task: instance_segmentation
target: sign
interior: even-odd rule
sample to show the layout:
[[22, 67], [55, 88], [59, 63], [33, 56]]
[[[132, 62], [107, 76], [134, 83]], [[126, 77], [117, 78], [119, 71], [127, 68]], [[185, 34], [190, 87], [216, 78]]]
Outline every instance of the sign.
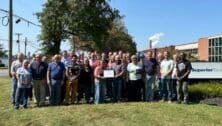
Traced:
[[103, 73], [104, 74], [104, 78], [114, 78], [114, 70], [104, 70]]
[[212, 62], [195, 62], [191, 63], [192, 67], [191, 74], [190, 72], [189, 78], [192, 79], [222, 79], [222, 63]]

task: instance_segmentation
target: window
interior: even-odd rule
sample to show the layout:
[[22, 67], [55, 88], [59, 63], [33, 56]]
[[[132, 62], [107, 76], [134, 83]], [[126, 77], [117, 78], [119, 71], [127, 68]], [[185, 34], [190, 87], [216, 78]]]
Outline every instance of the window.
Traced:
[[222, 55], [222, 47], [219, 47], [219, 55]]
[[213, 46], [212, 45], [212, 39], [209, 39], [209, 47]]
[[214, 46], [214, 39], [212, 39], [212, 46]]
[[215, 56], [215, 62], [218, 62], [218, 56]]
[[219, 46], [222, 46], [222, 37], [220, 37], [219, 40]]
[[215, 55], [214, 51], [215, 52], [214, 47], [213, 46], [211, 49], [211, 55]]
[[218, 50], [219, 52], [219, 47], [215, 47], [215, 52], [214, 53], [215, 55], [219, 55]]
[[210, 56], [212, 53], [211, 48], [209, 48], [209, 52], [208, 52]]
[[217, 61], [222, 62], [222, 56], [220, 54], [219, 59], [219, 60]]
[[218, 40], [220, 39], [216, 38], [215, 39], [215, 46], [217, 46], [219, 45], [218, 42], [219, 44]]

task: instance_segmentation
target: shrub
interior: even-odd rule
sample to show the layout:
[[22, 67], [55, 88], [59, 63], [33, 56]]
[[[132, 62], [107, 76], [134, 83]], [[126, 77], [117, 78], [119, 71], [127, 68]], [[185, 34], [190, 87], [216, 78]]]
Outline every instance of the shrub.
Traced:
[[222, 97], [222, 84], [218, 83], [198, 83], [200, 84], [191, 85], [189, 88], [189, 94], [190, 100], [195, 101], [199, 101], [203, 99], [209, 98]]

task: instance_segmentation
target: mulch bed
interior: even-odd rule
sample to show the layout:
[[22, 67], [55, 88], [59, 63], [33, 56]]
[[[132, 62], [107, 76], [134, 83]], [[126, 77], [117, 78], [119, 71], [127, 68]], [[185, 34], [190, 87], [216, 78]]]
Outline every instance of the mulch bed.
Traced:
[[212, 98], [201, 100], [200, 103], [205, 104], [218, 106], [222, 106], [222, 98], [220, 97], [216, 97], [218, 98]]

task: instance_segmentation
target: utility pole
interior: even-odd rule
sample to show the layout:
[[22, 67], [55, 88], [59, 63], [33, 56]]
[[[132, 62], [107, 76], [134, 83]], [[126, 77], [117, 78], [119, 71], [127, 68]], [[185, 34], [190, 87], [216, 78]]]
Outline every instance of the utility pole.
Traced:
[[18, 38], [16, 42], [17, 42], [18, 46], [18, 53], [20, 53], [20, 36], [23, 34], [19, 33], [16, 33], [16, 34]]
[[25, 37], [25, 56], [26, 58], [26, 53], [27, 41], [27, 37]]
[[12, 47], [13, 37], [13, 15], [12, 17], [13, 13], [13, 8], [12, 10], [13, 6], [13, 1], [11, 0], [9, 0], [9, 15], [8, 13], [9, 21], [9, 36], [8, 34], [9, 44], [8, 42], [9, 51], [8, 55], [9, 61], [8, 59], [9, 65], [8, 72], [10, 77], [11, 77], [11, 73], [10, 70], [12, 62], [12, 51], [13, 45]]

